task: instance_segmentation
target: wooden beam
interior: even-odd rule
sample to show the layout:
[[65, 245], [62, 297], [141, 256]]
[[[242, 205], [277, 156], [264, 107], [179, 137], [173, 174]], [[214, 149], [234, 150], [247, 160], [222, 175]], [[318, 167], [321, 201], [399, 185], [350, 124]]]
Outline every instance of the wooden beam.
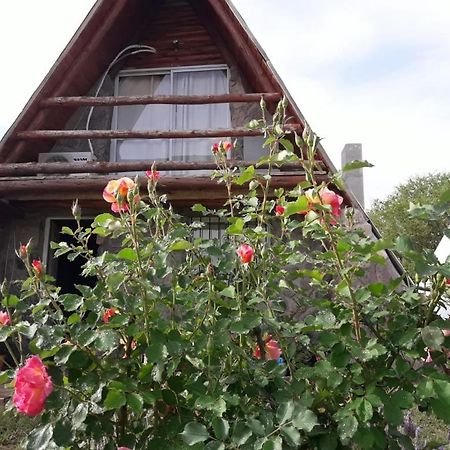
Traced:
[[[260, 136], [264, 133], [260, 130], [250, 130], [246, 128], [236, 128], [232, 129], [196, 130], [151, 131], [125, 130], [35, 130], [19, 132], [16, 139], [23, 140], [46, 140], [69, 139], [167, 139], [206, 138], [240, 137], [247, 136]], [[301, 129], [301, 125], [293, 124], [286, 127], [286, 131]]]
[[[0, 198], [15, 200], [31, 200], [41, 201], [47, 199], [73, 199], [77, 198], [94, 199], [101, 199], [102, 191], [111, 178], [110, 176], [89, 176], [85, 177], [54, 177], [6, 178], [0, 179]], [[189, 197], [192, 192], [196, 191], [197, 200], [201, 201], [205, 192], [215, 191], [222, 192], [225, 188], [223, 184], [218, 184], [216, 180], [212, 180], [208, 177], [162, 176], [158, 184], [158, 190], [163, 193], [178, 193], [177, 196], [180, 200], [185, 196]], [[287, 189], [295, 186], [300, 182], [305, 180], [305, 175], [302, 171], [295, 174], [274, 174], [271, 181], [271, 188], [277, 188], [282, 187]], [[318, 182], [329, 180], [329, 176], [323, 173], [315, 175]], [[146, 177], [140, 177], [139, 182], [143, 188], [147, 182]], [[236, 187], [237, 190], [242, 189], [246, 190], [246, 187]]]
[[45, 99], [41, 103], [41, 107], [63, 107], [74, 108], [84, 106], [108, 106], [131, 105], [171, 104], [174, 105], [197, 105], [227, 103], [252, 103], [259, 102], [262, 98], [267, 102], [278, 102], [283, 97], [278, 93], [252, 93], [248, 94], [203, 95], [183, 96], [172, 96], [168, 95], [156, 96], [127, 96], [83, 97], [53, 97]]
[[[55, 162], [53, 163], [22, 163], [0, 164], [0, 177], [6, 177], [29, 176], [40, 174], [100, 173], [104, 174], [126, 172], [142, 172], [147, 170], [152, 166], [153, 162], [149, 160], [143, 160], [139, 161], [129, 161], [113, 162], [105, 161], [78, 163], [80, 164]], [[154, 162], [154, 163], [157, 170], [162, 171], [185, 170], [216, 170], [217, 164], [211, 161], [196, 162], [172, 161]], [[258, 162], [254, 161], [230, 160], [228, 162], [229, 167], [242, 167], [257, 166]], [[301, 167], [300, 162], [280, 163], [279, 168], [283, 171], [291, 170], [298, 171]], [[268, 169], [268, 164], [260, 164], [257, 169]]]

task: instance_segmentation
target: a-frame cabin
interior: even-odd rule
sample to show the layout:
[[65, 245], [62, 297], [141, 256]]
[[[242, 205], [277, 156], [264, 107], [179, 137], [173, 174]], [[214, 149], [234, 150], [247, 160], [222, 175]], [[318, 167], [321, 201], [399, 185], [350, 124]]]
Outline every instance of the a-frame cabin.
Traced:
[[[74, 270], [57, 265], [49, 255], [49, 240], [57, 239], [60, 228], [70, 220], [69, 208], [73, 199], [78, 198], [85, 216], [91, 216], [109, 208], [102, 200], [101, 193], [108, 180], [120, 173], [143, 173], [154, 160], [162, 174], [159, 187], [176, 207], [183, 208], [197, 202], [222, 204], [225, 192], [209, 175], [214, 166], [210, 154], [211, 143], [222, 138], [236, 139], [237, 144], [231, 158], [251, 162], [263, 155], [261, 133], [244, 127], [250, 120], [260, 117], [259, 102], [264, 97], [269, 113], [283, 96], [288, 99], [291, 126], [301, 132], [307, 124], [266, 56], [229, 0], [98, 0], [70, 42], [2, 140], [0, 146], [0, 200], [3, 205], [0, 267], [4, 277], [15, 278], [20, 277], [19, 266], [14, 260], [14, 248], [33, 237], [36, 256], [42, 257], [53, 275], [71, 278]], [[272, 186], [292, 187], [305, 178], [301, 171], [291, 169], [278, 172], [272, 179]], [[319, 148], [318, 156], [322, 169], [319, 175], [325, 178], [335, 170], [323, 149]], [[351, 194], [344, 194], [346, 203], [363, 213]]]

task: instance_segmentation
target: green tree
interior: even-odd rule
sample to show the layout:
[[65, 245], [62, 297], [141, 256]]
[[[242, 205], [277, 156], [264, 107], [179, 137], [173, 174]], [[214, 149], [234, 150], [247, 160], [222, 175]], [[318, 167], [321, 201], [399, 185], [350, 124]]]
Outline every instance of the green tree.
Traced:
[[409, 215], [410, 204], [418, 205], [435, 203], [444, 193], [450, 189], [450, 172], [413, 177], [405, 183], [398, 186], [393, 193], [385, 199], [376, 201], [369, 212], [370, 217], [379, 229], [384, 238], [394, 240], [400, 235], [409, 237], [418, 251], [436, 248], [449, 224], [446, 215], [425, 220]]

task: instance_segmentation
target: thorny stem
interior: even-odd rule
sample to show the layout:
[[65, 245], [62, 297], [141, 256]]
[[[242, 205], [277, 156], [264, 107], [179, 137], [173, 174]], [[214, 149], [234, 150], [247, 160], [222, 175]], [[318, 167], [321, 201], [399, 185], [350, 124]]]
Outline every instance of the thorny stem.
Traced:
[[[352, 302], [352, 318], [354, 331], [356, 340], [359, 342], [361, 341], [361, 329], [358, 303], [354, 292], [352, 288], [352, 283], [346, 272], [342, 259], [339, 254], [334, 237], [329, 224], [324, 217], [323, 223], [325, 224], [326, 231], [328, 235], [333, 254], [335, 257], [336, 265], [339, 275], [345, 282], [348, 288], [350, 297]], [[302, 163], [304, 169], [312, 183], [315, 189], [318, 189], [318, 185], [314, 177], [312, 161], [308, 161], [309, 164]], [[312, 145], [307, 142], [309, 149], [308, 155], [313, 158], [315, 153], [315, 148], [317, 139], [314, 135], [313, 143]], [[321, 196], [318, 194], [320, 203], [323, 205]]]
[[[130, 224], [125, 216], [121, 213], [122, 219], [125, 223], [130, 233], [134, 249], [136, 254], [138, 265], [138, 273], [141, 279], [145, 279], [145, 274], [141, 258], [137, 232], [136, 225], [136, 214], [133, 210], [130, 215], [130, 219], [131, 223]], [[147, 345], [149, 345], [150, 328], [149, 324], [148, 295], [147, 289], [141, 285], [141, 289], [143, 296], [144, 320], [145, 333]]]

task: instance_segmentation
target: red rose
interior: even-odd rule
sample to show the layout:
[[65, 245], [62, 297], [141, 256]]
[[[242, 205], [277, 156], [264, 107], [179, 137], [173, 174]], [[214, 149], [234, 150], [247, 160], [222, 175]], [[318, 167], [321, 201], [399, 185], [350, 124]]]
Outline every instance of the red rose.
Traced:
[[236, 252], [242, 264], [247, 264], [253, 261], [254, 255], [254, 250], [250, 245], [246, 244], [242, 244], [237, 250]]
[[277, 216], [281, 216], [283, 215], [285, 211], [285, 207], [281, 205], [276, 205], [275, 209], [275, 213]]
[[160, 177], [160, 172], [156, 170], [152, 169], [151, 170], [147, 170], [146, 173], [147, 178], [151, 181], [154, 182], [158, 181]]
[[105, 323], [109, 323], [109, 320], [119, 312], [117, 309], [118, 308], [108, 308], [103, 315], [103, 322]]
[[38, 277], [43, 274], [43, 266], [40, 260], [39, 259], [37, 260], [33, 260], [31, 265], [34, 271]]
[[[269, 336], [266, 340], [265, 345], [265, 355], [266, 359], [269, 359], [277, 361], [280, 357], [282, 353], [277, 341], [273, 339]], [[261, 351], [259, 347], [260, 346], [256, 346], [253, 355], [256, 359], [261, 359]]]

